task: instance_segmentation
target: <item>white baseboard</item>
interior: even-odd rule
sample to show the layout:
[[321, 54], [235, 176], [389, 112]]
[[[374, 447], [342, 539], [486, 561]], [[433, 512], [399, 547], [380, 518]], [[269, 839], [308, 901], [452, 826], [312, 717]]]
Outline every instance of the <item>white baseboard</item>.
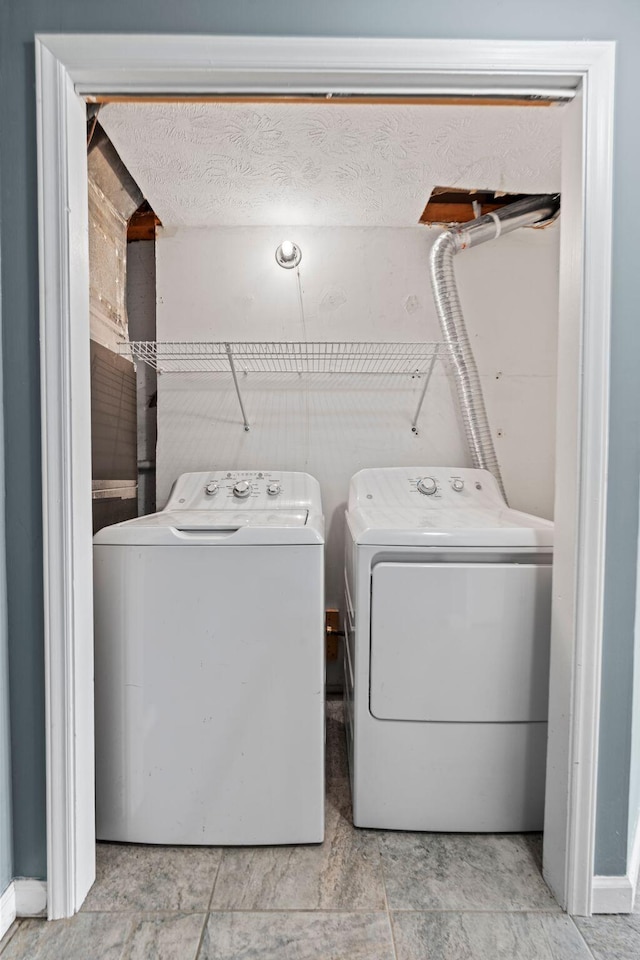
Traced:
[[14, 883], [12, 881], [0, 897], [0, 940], [2, 939], [16, 918], [15, 889]]
[[592, 914], [611, 914], [622, 913], [627, 914], [633, 911], [635, 887], [628, 874], [623, 876], [595, 876], [593, 880], [592, 893]]
[[595, 876], [592, 889], [592, 913], [597, 914], [628, 913], [633, 912], [640, 873], [640, 817], [638, 817], [626, 875], [622, 876]]
[[47, 885], [45, 881], [23, 878], [19, 878], [14, 880], [16, 916], [21, 917], [33, 917], [46, 916], [47, 910]]
[[36, 917], [47, 916], [47, 885], [45, 881], [24, 878], [20, 878], [11, 882], [0, 898], [0, 941], [16, 918], [17, 917]]
[[638, 887], [638, 883], [640, 876], [640, 816], [638, 816], [628, 867], [628, 874], [634, 890], [634, 905]]

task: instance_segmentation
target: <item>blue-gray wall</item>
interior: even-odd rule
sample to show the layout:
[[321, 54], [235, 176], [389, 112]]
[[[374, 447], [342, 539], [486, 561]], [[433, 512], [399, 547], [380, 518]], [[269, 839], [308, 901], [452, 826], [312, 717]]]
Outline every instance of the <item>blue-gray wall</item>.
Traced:
[[0, 123], [2, 310], [4, 373], [7, 553], [13, 770], [15, 872], [26, 876], [44, 876], [45, 859], [41, 545], [37, 284], [36, 157], [32, 38], [35, 32], [182, 32], [530, 39], [617, 39], [618, 69], [615, 181], [615, 228], [609, 518], [605, 648], [597, 854], [597, 872], [616, 874], [626, 869], [629, 814], [631, 715], [639, 461], [640, 361], [640, 273], [636, 263], [638, 158], [640, 154], [636, 68], [640, 38], [640, 3], [636, 0], [445, 0], [298, 0], [183, 0], [179, 3], [156, 0], [3, 0], [0, 11], [1, 65]]
[[[4, 551], [0, 549], [0, 896], [13, 878], [13, 846], [12, 827], [10, 723], [8, 661], [8, 637], [6, 619], [6, 584]], [[0, 490], [4, 490], [4, 461], [3, 444], [0, 442]], [[0, 509], [0, 543], [4, 542], [4, 509]], [[0, 437], [2, 433], [2, 425], [0, 421]], [[0, 368], [0, 382], [2, 377]]]
[[[0, 605], [0, 617], [2, 617], [2, 626], [0, 630], [0, 896], [4, 891], [13, 877], [13, 849], [12, 826], [10, 729], [9, 721], [8, 657], [6, 621], [6, 604], [4, 600], [4, 584], [1, 590], [3, 596]], [[0, 575], [4, 581], [4, 569]]]
[[636, 589], [636, 603], [635, 634], [634, 641], [635, 653], [633, 673], [633, 699], [632, 718], [630, 786], [628, 832], [628, 857], [632, 855], [636, 832], [640, 827], [640, 539], [638, 545], [638, 563]]
[[[4, 891], [13, 877], [13, 841], [12, 830], [11, 763], [8, 655], [5, 552], [0, 546], [0, 896]], [[4, 506], [4, 442], [0, 440], [0, 545], [5, 543]], [[3, 436], [3, 424], [0, 418], [0, 439]], [[0, 360], [0, 383], [2, 380], [2, 365]], [[0, 185], [2, 180], [2, 166], [0, 162]], [[2, 289], [0, 281], [0, 306], [2, 301]], [[2, 219], [0, 201], [0, 224]], [[0, 265], [2, 251], [0, 245]]]

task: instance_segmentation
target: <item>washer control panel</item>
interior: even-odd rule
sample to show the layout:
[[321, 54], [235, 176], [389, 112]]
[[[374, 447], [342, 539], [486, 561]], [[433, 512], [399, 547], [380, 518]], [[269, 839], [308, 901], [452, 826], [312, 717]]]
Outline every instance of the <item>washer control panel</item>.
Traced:
[[250, 496], [252, 491], [252, 486], [250, 481], [246, 480], [238, 480], [233, 486], [232, 491], [235, 498], [243, 499]]
[[204, 487], [206, 496], [212, 496], [211, 488], [215, 487], [215, 491], [221, 493], [219, 499], [223, 501], [233, 500], [236, 506], [240, 506], [239, 501], [245, 501], [249, 507], [257, 506], [257, 501], [264, 501], [267, 497], [271, 503], [287, 494], [286, 482], [284, 486], [281, 475], [276, 475], [270, 472], [255, 472], [243, 471], [236, 473], [229, 472], [205, 483]]
[[184, 474], [176, 480], [165, 509], [198, 510], [258, 510], [263, 509], [310, 510], [317, 509], [320, 499], [319, 485], [313, 477], [301, 472], [271, 471], [214, 471]]

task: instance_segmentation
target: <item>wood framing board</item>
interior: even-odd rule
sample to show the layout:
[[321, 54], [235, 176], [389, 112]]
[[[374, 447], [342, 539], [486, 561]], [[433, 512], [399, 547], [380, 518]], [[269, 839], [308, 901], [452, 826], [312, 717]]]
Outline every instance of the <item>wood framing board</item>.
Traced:
[[524, 198], [525, 194], [497, 194], [492, 191], [454, 188], [435, 186], [419, 220], [420, 224], [460, 223], [469, 222], [477, 217], [498, 210], [507, 205]]
[[555, 99], [536, 97], [461, 96], [457, 95], [425, 96], [364, 96], [333, 94], [323, 94], [303, 96], [272, 95], [266, 96], [215, 95], [171, 96], [142, 94], [129, 96], [114, 94], [103, 94], [99, 95], [86, 95], [84, 99], [88, 103], [96, 103], [101, 105], [113, 103], [186, 103], [190, 104], [207, 103], [271, 103], [282, 102], [290, 104], [328, 104], [355, 105], [386, 104], [391, 105], [476, 106], [551, 107], [561, 105], [566, 102], [564, 98]]

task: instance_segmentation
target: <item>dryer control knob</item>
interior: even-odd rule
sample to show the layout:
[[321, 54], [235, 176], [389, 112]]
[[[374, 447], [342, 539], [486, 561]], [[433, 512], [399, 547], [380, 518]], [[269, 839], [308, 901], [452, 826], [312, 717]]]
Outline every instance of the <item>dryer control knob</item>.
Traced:
[[271, 496], [277, 496], [281, 492], [281, 488], [279, 483], [275, 482], [270, 482], [267, 486], [267, 494]]
[[455, 478], [451, 481], [451, 485], [454, 491], [461, 492], [464, 488], [464, 480], [460, 478]]
[[214, 495], [218, 492], [219, 486], [218, 481], [211, 481], [206, 485], [205, 490], [206, 495], [210, 496]]
[[437, 489], [437, 484], [435, 479], [431, 477], [427, 477], [419, 480], [417, 483], [417, 488], [420, 493], [426, 495], [432, 495], [436, 493]]
[[251, 486], [250, 482], [245, 480], [240, 481], [236, 482], [233, 488], [233, 495], [238, 498], [245, 498], [249, 496], [251, 492]]

